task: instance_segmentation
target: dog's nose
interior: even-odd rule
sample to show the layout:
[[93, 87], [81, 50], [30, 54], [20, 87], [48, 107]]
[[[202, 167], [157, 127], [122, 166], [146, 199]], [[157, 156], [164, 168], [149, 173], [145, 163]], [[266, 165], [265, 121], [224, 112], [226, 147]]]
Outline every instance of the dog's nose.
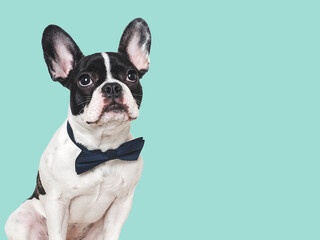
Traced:
[[105, 84], [102, 88], [102, 92], [106, 94], [109, 98], [115, 98], [120, 97], [122, 92], [122, 88], [120, 84], [118, 83], [109, 83]]

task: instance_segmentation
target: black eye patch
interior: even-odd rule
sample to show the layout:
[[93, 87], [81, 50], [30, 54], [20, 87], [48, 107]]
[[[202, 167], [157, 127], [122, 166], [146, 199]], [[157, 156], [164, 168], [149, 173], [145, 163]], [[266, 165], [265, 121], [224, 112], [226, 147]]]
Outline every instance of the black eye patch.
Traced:
[[[70, 82], [72, 82], [72, 85], [70, 89], [70, 105], [71, 111], [73, 115], [78, 115], [82, 113], [85, 107], [89, 104], [93, 94], [94, 90], [98, 87], [105, 81], [106, 77], [106, 67], [104, 61], [104, 59], [100, 53], [96, 54], [84, 57], [77, 65], [73, 71], [70, 77]], [[81, 86], [86, 84], [88, 80], [84, 80], [85, 77], [92, 79], [92, 84], [87, 86]]]

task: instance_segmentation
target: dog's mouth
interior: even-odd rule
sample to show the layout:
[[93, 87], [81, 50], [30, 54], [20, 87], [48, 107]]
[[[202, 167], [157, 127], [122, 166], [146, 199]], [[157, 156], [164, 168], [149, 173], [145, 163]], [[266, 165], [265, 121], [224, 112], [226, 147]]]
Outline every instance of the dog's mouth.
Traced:
[[[119, 103], [113, 102], [110, 104], [105, 105], [100, 114], [100, 115], [96, 121], [87, 121], [88, 124], [98, 123], [105, 113], [106, 114], [125, 114], [129, 115], [128, 111], [128, 107], [125, 105]], [[129, 116], [128, 116], [130, 120], [134, 120]]]
[[124, 106], [124, 105], [116, 103], [112, 103], [114, 104], [110, 104], [110, 105], [105, 107], [104, 112], [112, 112], [116, 113], [127, 112], [127, 107]]

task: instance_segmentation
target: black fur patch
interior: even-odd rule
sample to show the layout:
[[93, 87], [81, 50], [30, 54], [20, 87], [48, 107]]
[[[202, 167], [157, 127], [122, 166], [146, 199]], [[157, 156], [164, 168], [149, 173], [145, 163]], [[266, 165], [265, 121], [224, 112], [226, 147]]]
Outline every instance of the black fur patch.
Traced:
[[[70, 103], [71, 111], [73, 115], [77, 115], [83, 113], [84, 108], [89, 104], [93, 94], [94, 90], [102, 84], [106, 79], [106, 67], [104, 61], [104, 59], [100, 53], [95, 54], [91, 55], [82, 58], [69, 75], [68, 79], [68, 83], [66, 85], [70, 90]], [[136, 68], [128, 59], [125, 55], [118, 53], [107, 52], [110, 62], [110, 71], [113, 78], [122, 82], [127, 85], [131, 92], [139, 108], [142, 100], [142, 87], [138, 78], [136, 82], [133, 83], [126, 81], [128, 72], [133, 69], [136, 73], [139, 78], [139, 72]], [[92, 80], [93, 80], [94, 84], [90, 87], [84, 88], [79, 87], [78, 82], [83, 75], [89, 75]]]
[[37, 181], [35, 189], [31, 197], [27, 198], [30, 199], [34, 198], [39, 199], [40, 194], [41, 195], [45, 195], [46, 193], [42, 185], [39, 173], [38, 171], [36, 182]]
[[[82, 113], [85, 106], [89, 104], [93, 93], [95, 89], [101, 85], [106, 79], [106, 67], [104, 61], [104, 59], [100, 53], [85, 57], [79, 61], [74, 70], [72, 71], [68, 80], [69, 84], [68, 87], [71, 91], [70, 98], [70, 102], [71, 110], [73, 115], [77, 115]], [[142, 100], [142, 87], [140, 83], [139, 79], [134, 83], [126, 81], [128, 72], [133, 69], [139, 77], [139, 72], [136, 68], [128, 59], [125, 55], [118, 53], [107, 52], [110, 62], [110, 71], [113, 78], [122, 82], [128, 86], [133, 96], [137, 103], [139, 108]], [[94, 86], [84, 89], [79, 87], [77, 83], [80, 78], [83, 74], [88, 74], [94, 82]]]

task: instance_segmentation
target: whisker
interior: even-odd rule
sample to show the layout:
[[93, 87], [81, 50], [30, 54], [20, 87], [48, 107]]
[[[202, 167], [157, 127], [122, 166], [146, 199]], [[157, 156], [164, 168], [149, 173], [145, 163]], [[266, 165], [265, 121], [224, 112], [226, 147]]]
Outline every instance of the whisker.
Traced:
[[91, 102], [89, 101], [91, 100], [86, 100], [84, 101], [83, 101], [77, 104], [77, 105], [81, 105], [87, 103]]
[[136, 99], [136, 103], [139, 105], [141, 105], [141, 101], [137, 100]]
[[86, 106], [85, 106], [78, 112], [82, 112]]
[[77, 104], [78, 105], [84, 104], [85, 103], [89, 103], [91, 101], [92, 97], [88, 97], [84, 99], [84, 100]]

